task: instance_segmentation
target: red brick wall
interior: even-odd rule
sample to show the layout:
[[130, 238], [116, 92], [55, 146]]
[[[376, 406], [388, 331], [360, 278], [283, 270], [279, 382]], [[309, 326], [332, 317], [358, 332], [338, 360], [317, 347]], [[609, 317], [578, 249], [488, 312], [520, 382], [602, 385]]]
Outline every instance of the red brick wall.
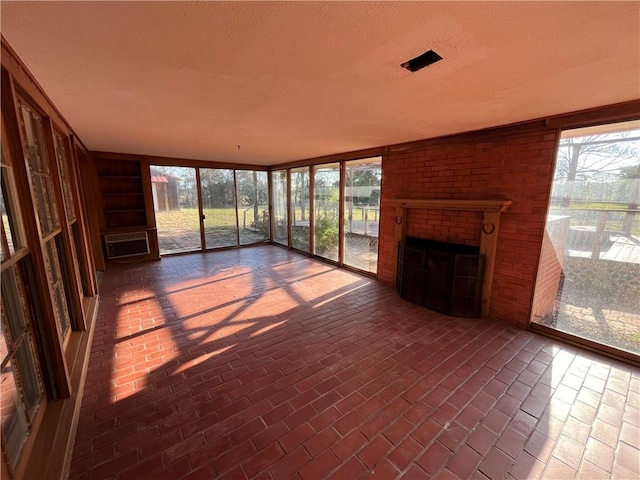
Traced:
[[410, 220], [407, 227], [407, 235], [420, 238], [426, 238], [434, 240], [459, 243], [467, 245], [480, 246], [481, 229], [483, 216], [482, 212], [457, 211], [426, 209], [411, 209], [408, 213]]
[[[437, 139], [420, 143], [420, 149], [383, 155], [383, 169], [378, 277], [382, 281], [391, 285], [395, 281], [396, 265], [396, 247], [394, 237], [395, 208], [389, 202], [396, 198], [450, 199], [491, 198], [511, 199], [513, 203], [508, 212], [502, 214], [497, 249], [490, 313], [492, 317], [525, 326], [529, 323], [533, 291], [543, 233], [558, 131], [540, 126], [529, 125]], [[411, 210], [408, 216], [408, 234], [421, 237], [475, 245], [479, 245], [482, 213], [423, 210]]]
[[538, 322], [545, 317], [553, 312], [561, 278], [564, 255], [569, 228], [570, 216], [565, 216], [549, 222], [545, 233], [539, 262], [533, 306], [532, 307], [532, 320]]

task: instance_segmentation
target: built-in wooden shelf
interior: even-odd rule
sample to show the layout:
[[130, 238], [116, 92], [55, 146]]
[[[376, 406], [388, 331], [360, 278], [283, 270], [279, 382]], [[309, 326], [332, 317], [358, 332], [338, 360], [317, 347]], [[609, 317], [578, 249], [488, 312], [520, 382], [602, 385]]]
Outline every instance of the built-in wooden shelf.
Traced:
[[99, 181], [104, 221], [101, 231], [111, 230], [115, 228], [130, 227], [141, 229], [147, 227], [147, 218], [143, 188], [143, 182], [140, 162], [129, 160], [103, 158], [97, 161], [97, 169]]

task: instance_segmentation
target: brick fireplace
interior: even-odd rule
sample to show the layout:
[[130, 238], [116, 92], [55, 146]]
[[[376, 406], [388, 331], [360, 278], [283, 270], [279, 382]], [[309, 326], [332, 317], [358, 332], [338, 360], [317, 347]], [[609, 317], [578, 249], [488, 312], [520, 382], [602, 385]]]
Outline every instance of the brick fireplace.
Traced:
[[[476, 238], [479, 237], [479, 253], [484, 263], [484, 272], [481, 290], [481, 298], [480, 315], [484, 318], [489, 316], [492, 285], [496, 256], [497, 241], [500, 229], [500, 217], [502, 213], [508, 210], [512, 203], [510, 200], [488, 199], [397, 199], [391, 202], [396, 210], [394, 221], [394, 239], [396, 244], [405, 242], [408, 226], [412, 217], [411, 212], [427, 211], [418, 215], [417, 221], [413, 221], [414, 229], [425, 223], [429, 224], [430, 214], [439, 218], [438, 230], [442, 232], [457, 233], [456, 238], [467, 238], [471, 240], [466, 244], [476, 246]], [[480, 225], [472, 225], [478, 223], [466, 220], [463, 214], [469, 212], [482, 213]]]
[[[507, 210], [499, 214], [499, 228], [491, 241], [496, 243], [489, 299], [485, 311], [488, 316], [526, 327], [529, 322], [552, 177], [556, 146], [559, 139], [559, 129], [547, 127], [543, 121], [418, 142], [410, 147], [389, 147], [383, 158], [381, 216], [378, 278], [389, 285], [395, 285], [397, 265], [397, 211], [399, 199], [457, 200], [508, 199], [513, 203]], [[489, 227], [483, 210], [443, 209], [441, 205], [433, 204], [412, 208], [403, 227], [406, 235], [426, 239], [476, 246], [481, 246], [483, 222], [487, 231]]]

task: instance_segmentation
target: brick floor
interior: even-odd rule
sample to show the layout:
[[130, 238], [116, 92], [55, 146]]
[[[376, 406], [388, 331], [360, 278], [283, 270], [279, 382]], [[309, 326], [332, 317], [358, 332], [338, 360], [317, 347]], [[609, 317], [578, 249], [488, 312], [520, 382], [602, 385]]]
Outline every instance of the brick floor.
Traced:
[[101, 301], [70, 474], [71, 479], [214, 478], [310, 479], [401, 478], [637, 478], [640, 474], [640, 370], [629, 366], [501, 323], [446, 317], [401, 300], [395, 292], [372, 279], [332, 267], [271, 245], [246, 249], [164, 258], [160, 262], [109, 267], [101, 285]]

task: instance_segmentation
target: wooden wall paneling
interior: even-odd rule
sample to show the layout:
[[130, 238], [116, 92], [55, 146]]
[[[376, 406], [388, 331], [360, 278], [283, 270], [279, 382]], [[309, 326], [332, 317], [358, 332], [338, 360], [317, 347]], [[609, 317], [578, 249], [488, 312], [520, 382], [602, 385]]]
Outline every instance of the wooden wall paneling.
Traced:
[[148, 254], [148, 258], [154, 260], [160, 260], [159, 246], [153, 199], [150, 168], [150, 163], [148, 159], [144, 159], [140, 161], [140, 168], [146, 218], [146, 227], [149, 241], [150, 253]]
[[[55, 318], [53, 293], [50, 288], [45, 265], [45, 258], [44, 245], [41, 240], [40, 227], [35, 213], [36, 209], [32, 195], [32, 190], [28, 170], [27, 160], [23, 153], [22, 141], [18, 120], [19, 115], [13, 78], [2, 68], [3, 80], [1, 84], [2, 118], [5, 125], [10, 150], [15, 156], [12, 160], [16, 185], [19, 192], [20, 207], [27, 245], [30, 250], [35, 279], [38, 289], [35, 293], [42, 313], [44, 317], [40, 323], [42, 330], [42, 341], [53, 364], [51, 370], [54, 376], [53, 380], [60, 398], [66, 398], [70, 396], [71, 390], [69, 371], [64, 353], [63, 342], [59, 335]], [[43, 369], [43, 373], [48, 369]]]
[[105, 260], [101, 238], [101, 232], [106, 226], [104, 218], [95, 158], [89, 153], [85, 155], [83, 151], [77, 150], [79, 161], [79, 169], [80, 177], [83, 188], [88, 230], [91, 250], [93, 254], [93, 259], [96, 271], [105, 271]]
[[144, 155], [120, 153], [116, 152], [93, 151], [93, 155], [97, 158], [120, 160], [143, 161], [147, 161], [150, 165], [169, 166], [191, 167], [196, 168], [212, 168], [242, 170], [251, 170], [266, 171], [271, 170], [269, 166], [256, 165], [210, 160], [202, 160]]

